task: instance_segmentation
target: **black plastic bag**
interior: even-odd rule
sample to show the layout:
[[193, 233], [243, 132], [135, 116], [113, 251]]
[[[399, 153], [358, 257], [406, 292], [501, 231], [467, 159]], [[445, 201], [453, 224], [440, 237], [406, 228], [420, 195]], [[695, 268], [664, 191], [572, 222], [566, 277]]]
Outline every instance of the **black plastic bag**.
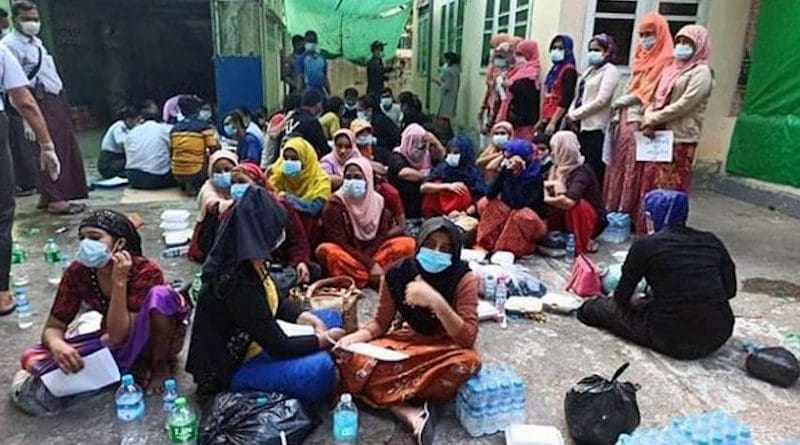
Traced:
[[310, 414], [298, 400], [287, 398], [284, 394], [254, 392], [250, 393], [224, 393], [216, 396], [210, 410], [201, 423], [198, 444], [257, 445], [281, 445], [281, 430], [285, 433], [288, 444], [301, 444], [319, 423], [318, 419]]
[[636, 392], [639, 386], [628, 382], [617, 382], [618, 377], [628, 368], [629, 363], [625, 363], [616, 372], [610, 381], [596, 374], [581, 380], [567, 393], [565, 400], [565, 411], [567, 424], [570, 435], [578, 444], [587, 445], [611, 445], [615, 444], [620, 434], [633, 432], [640, 423], [640, 414], [636, 398]]
[[781, 387], [790, 387], [797, 381], [800, 376], [800, 366], [796, 357], [789, 351], [781, 347], [771, 347], [769, 348], [763, 348], [749, 354], [746, 360], [746, 367], [748, 374], [759, 379]]

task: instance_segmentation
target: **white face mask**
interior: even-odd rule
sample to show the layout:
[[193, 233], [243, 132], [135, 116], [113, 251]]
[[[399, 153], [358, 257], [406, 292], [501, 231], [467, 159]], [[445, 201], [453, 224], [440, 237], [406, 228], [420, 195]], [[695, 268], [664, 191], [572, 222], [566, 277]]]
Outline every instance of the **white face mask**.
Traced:
[[392, 106], [393, 104], [393, 99], [390, 97], [382, 97], [380, 101], [383, 109], [388, 111]]
[[31, 37], [36, 36], [40, 33], [41, 27], [41, 21], [26, 21], [19, 23], [21, 32]]
[[562, 49], [552, 49], [550, 52], [551, 61], [554, 63], [559, 63], [563, 61], [565, 57], [565, 51]]
[[502, 147], [508, 142], [509, 138], [510, 137], [506, 134], [494, 134], [492, 139], [494, 144], [497, 146]]
[[203, 121], [207, 121], [211, 119], [212, 115], [212, 112], [208, 110], [201, 110], [198, 114], [198, 118]]
[[640, 38], [640, 42], [643, 47], [647, 50], [651, 50], [655, 45], [656, 41], [656, 37], [654, 35], [650, 35], [645, 37]]
[[680, 61], [685, 61], [690, 59], [694, 53], [692, 46], [684, 43], [680, 43], [675, 46], [674, 51], [674, 58]]
[[454, 168], [458, 166], [460, 162], [461, 156], [462, 155], [458, 154], [451, 153], [446, 156], [445, 161], [447, 165]]

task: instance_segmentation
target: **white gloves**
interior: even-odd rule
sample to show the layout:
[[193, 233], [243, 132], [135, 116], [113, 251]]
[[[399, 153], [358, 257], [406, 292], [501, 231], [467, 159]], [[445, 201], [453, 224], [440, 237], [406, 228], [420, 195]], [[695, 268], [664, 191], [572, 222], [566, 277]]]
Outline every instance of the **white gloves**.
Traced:
[[61, 165], [58, 157], [55, 151], [55, 146], [52, 142], [45, 144], [40, 144], [41, 151], [40, 152], [40, 169], [43, 171], [47, 171], [52, 181], [56, 181], [59, 177], [61, 172]]

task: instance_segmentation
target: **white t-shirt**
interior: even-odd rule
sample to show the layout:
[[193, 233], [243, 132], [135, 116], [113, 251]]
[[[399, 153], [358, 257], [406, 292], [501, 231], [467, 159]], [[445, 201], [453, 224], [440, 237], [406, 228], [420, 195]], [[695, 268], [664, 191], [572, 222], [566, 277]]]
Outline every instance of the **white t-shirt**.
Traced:
[[[0, 43], [0, 90], [5, 91], [22, 87], [29, 86], [29, 81], [18, 61], [10, 50], [4, 45]], [[4, 111], [4, 103], [0, 100], [0, 111]]]
[[124, 153], [124, 146], [129, 130], [124, 121], [122, 120], [118, 120], [109, 127], [102, 140], [101, 145], [101, 150], [113, 153], [120, 154]]
[[170, 150], [170, 137], [171, 125], [149, 120], [129, 131], [125, 141], [126, 163], [126, 169], [138, 170], [155, 175], [163, 175], [168, 173], [171, 167]]
[[255, 122], [251, 121], [246, 129], [246, 132], [254, 135], [258, 139], [261, 146], [264, 147], [264, 142], [265, 136], [263, 132], [259, 126]]

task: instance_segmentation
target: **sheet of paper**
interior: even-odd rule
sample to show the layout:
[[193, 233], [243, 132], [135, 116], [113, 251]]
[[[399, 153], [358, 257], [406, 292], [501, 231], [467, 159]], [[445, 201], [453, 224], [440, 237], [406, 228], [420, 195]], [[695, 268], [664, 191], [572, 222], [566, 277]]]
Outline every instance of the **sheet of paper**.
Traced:
[[95, 181], [93, 184], [95, 187], [102, 188], [114, 188], [126, 185], [130, 182], [125, 178], [115, 177], [107, 179]]
[[355, 343], [343, 348], [343, 349], [353, 353], [369, 356], [378, 360], [391, 362], [396, 361], [402, 361], [410, 358], [407, 354], [389, 349], [366, 343]]
[[119, 370], [109, 349], [104, 348], [83, 358], [84, 368], [76, 374], [66, 374], [60, 368], [52, 371], [42, 376], [42, 382], [55, 397], [63, 397], [99, 389], [120, 380]]
[[636, 161], [643, 162], [673, 162], [673, 147], [674, 135], [672, 131], [656, 131], [652, 139], [647, 137], [641, 132], [635, 132], [634, 135], [636, 146]]
[[282, 320], [277, 320], [278, 324], [286, 336], [291, 337], [298, 337], [303, 336], [314, 335], [314, 327], [307, 325], [302, 325], [286, 322]]
[[484, 300], [479, 300], [478, 307], [478, 317], [480, 321], [488, 320], [492, 320], [499, 315], [498, 311], [495, 306], [491, 302]]

